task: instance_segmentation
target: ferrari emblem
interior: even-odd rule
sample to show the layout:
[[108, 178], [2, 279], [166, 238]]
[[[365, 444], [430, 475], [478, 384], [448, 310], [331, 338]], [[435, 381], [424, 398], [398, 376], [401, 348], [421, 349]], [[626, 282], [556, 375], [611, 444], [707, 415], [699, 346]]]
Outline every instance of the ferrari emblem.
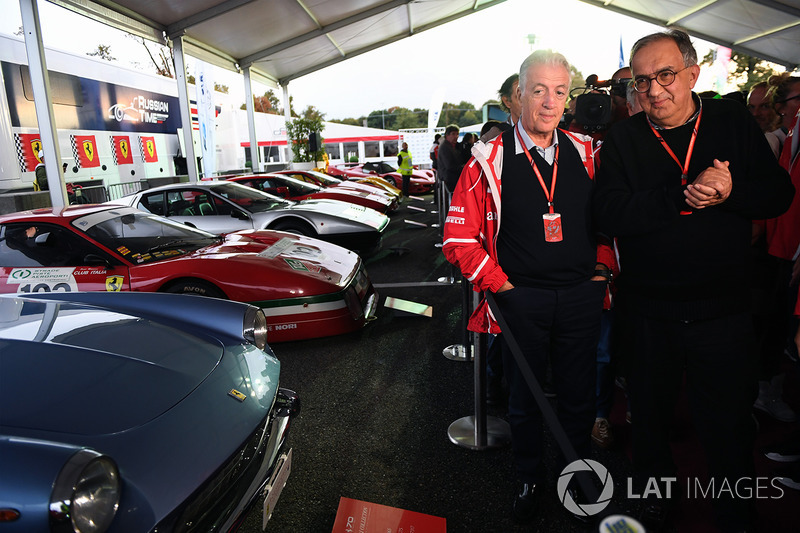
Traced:
[[35, 139], [31, 141], [31, 148], [33, 152], [34, 156], [38, 162], [43, 163], [42, 159], [40, 159], [39, 154], [39, 153], [42, 149], [42, 145], [40, 139]]
[[124, 159], [128, 158], [129, 149], [128, 142], [124, 140], [121, 140], [119, 145], [121, 153]]
[[120, 292], [122, 289], [124, 281], [124, 276], [108, 276], [106, 279], [106, 288], [107, 292]]
[[235, 389], [231, 389], [228, 394], [230, 396], [241, 402], [245, 401], [246, 397], [246, 395], [239, 391]]
[[82, 144], [84, 153], [89, 161], [93, 161], [94, 157], [94, 147], [92, 142], [88, 140], [84, 140]]
[[148, 153], [149, 157], [153, 158], [155, 150], [154, 143], [152, 140], [147, 140], [146, 143], [146, 149]]

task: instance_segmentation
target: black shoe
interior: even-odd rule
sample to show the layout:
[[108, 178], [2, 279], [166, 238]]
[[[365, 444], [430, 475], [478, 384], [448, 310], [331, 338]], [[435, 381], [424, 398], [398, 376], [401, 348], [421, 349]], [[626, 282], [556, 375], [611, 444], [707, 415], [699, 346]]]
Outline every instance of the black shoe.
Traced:
[[[576, 488], [571, 487], [567, 489], [567, 491], [571, 497], [574, 502], [579, 505], [587, 503], [587, 500], [582, 491]], [[592, 523], [595, 519], [595, 517], [586, 515], [578, 514], [572, 512], [567, 509], [571, 517], [578, 522], [582, 524], [588, 524]]]
[[524, 483], [519, 486], [514, 500], [512, 514], [514, 521], [521, 524], [528, 523], [533, 520], [538, 512], [541, 488], [533, 483]]
[[768, 459], [779, 462], [796, 462], [800, 461], [800, 439], [799, 441], [796, 435], [792, 439], [781, 442], [778, 442], [764, 448], [763, 453]]

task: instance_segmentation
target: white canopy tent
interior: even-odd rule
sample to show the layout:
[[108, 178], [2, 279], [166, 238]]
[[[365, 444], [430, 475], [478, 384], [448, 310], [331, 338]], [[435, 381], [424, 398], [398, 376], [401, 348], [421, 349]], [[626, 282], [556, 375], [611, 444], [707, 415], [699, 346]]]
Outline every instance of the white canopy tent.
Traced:
[[[146, 39], [174, 46], [182, 123], [191, 124], [186, 86], [184, 54], [230, 70], [243, 73], [250, 121], [251, 153], [257, 154], [250, 83], [252, 79], [283, 90], [284, 108], [288, 114], [288, 83], [294, 79], [423, 31], [499, 4], [503, 0], [109, 0], [47, 0], [53, 3]], [[678, 25], [694, 36], [793, 68], [800, 63], [800, 0], [582, 0], [588, 3], [660, 25]], [[34, 91], [37, 107], [41, 135], [51, 137], [45, 144], [45, 160], [48, 176], [60, 175], [45, 61], [40, 35], [36, 0], [20, 0]], [[183, 129], [190, 180], [198, 180], [190, 128]], [[52, 205], [64, 205], [65, 196], [51, 186]]]

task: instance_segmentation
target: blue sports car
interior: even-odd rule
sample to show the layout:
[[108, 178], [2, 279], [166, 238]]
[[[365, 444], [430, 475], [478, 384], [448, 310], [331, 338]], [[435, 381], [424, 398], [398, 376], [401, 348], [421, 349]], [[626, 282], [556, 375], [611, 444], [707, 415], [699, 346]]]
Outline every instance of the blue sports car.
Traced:
[[245, 304], [191, 295], [82, 292], [0, 296], [0, 530], [4, 532], [199, 532], [236, 530], [250, 508], [257, 503], [265, 525], [291, 469], [291, 452], [285, 442], [291, 418], [300, 408], [296, 393], [279, 387], [280, 364], [266, 343], [266, 321], [260, 309]]

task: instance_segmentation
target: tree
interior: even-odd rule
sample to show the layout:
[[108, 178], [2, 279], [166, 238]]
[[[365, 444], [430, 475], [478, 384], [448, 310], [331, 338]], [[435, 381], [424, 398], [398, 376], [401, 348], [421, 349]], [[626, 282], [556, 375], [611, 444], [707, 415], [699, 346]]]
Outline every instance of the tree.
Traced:
[[111, 55], [110, 45], [98, 44], [97, 49], [91, 52], [87, 52], [86, 55], [90, 56], [94, 56], [104, 60], [111, 61], [116, 61], [116, 58]]
[[129, 37], [135, 40], [143, 45], [156, 70], [157, 74], [174, 79], [173, 64], [174, 66], [174, 53], [172, 48], [158, 44], [153, 44], [155, 51], [149, 47], [145, 39], [131, 34], [125, 34]]
[[[739, 90], [745, 91], [757, 83], [763, 81], [767, 81], [771, 75], [778, 74], [766, 61], [756, 57], [732, 51], [729, 66], [729, 72], [727, 77], [727, 81], [741, 81], [737, 86]], [[712, 65], [716, 58], [716, 51], [710, 50], [699, 64], [704, 65]], [[732, 71], [730, 68], [731, 64], [736, 66]]]
[[324, 116], [313, 108], [313, 106], [308, 106], [307, 111], [311, 110], [310, 115], [314, 115], [314, 118], [297, 118], [286, 123], [287, 136], [289, 141], [295, 162], [309, 162], [322, 160], [322, 155], [324, 152], [324, 146], [319, 146], [317, 152], [311, 152], [309, 148], [308, 139], [311, 134], [317, 132], [321, 133], [323, 130], [322, 120]]

